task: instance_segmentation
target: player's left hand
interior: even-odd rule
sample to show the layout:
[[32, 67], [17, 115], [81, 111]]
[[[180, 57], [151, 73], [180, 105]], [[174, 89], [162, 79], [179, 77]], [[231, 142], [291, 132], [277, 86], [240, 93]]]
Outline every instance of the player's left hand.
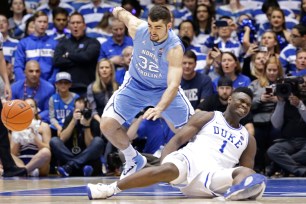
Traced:
[[154, 121], [159, 118], [161, 117], [162, 110], [157, 107], [153, 107], [155, 108], [149, 108], [143, 115], [143, 119], [149, 120], [153, 120]]

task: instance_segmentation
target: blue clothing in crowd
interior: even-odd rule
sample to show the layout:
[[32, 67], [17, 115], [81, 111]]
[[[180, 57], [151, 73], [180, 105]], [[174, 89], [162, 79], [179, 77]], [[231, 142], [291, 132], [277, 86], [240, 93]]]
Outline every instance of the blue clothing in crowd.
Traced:
[[25, 86], [25, 79], [17, 81], [13, 83], [11, 87], [12, 91], [12, 99], [19, 99], [23, 100], [27, 98], [34, 98], [37, 103], [38, 108], [39, 110], [39, 114], [41, 118], [44, 122], [49, 122], [49, 98], [54, 94], [55, 90], [53, 85], [47, 81], [40, 79], [38, 88], [26, 87]]
[[53, 57], [56, 45], [57, 45], [57, 41], [50, 36], [46, 35], [40, 37], [33, 35], [31, 35], [19, 41], [15, 54], [15, 61], [14, 70], [15, 76], [17, 81], [25, 78], [24, 72], [25, 66], [27, 61], [34, 60], [38, 61], [40, 66], [41, 74], [41, 78], [46, 80], [53, 84], [55, 82], [55, 78], [57, 71], [57, 69], [53, 67]]
[[115, 56], [121, 56], [122, 54], [123, 49], [128, 46], [133, 46], [133, 41], [131, 37], [125, 36], [122, 44], [118, 44], [115, 42], [114, 41], [112, 37], [109, 37], [107, 41], [104, 42], [101, 46], [100, 50], [100, 54], [98, 60], [100, 60], [104, 58], [109, 59]]

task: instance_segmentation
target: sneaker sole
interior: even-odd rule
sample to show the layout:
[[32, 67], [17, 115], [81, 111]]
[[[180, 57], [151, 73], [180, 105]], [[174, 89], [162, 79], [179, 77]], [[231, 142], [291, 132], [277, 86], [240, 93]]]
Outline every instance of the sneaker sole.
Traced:
[[93, 200], [90, 188], [87, 184], [87, 188], [85, 189], [87, 189], [87, 193], [89, 200]]
[[[146, 157], [142, 156], [143, 160], [142, 165], [141, 166], [137, 166], [136, 171], [133, 173], [135, 173], [142, 169], [142, 167], [143, 169], [146, 164], [147, 164], [147, 160]], [[120, 179], [121, 180], [126, 177], [132, 174], [125, 175], [121, 174]]]
[[[249, 188], [243, 189], [240, 190], [233, 193], [224, 199], [231, 201], [246, 200], [248, 199], [253, 200], [254, 200], [261, 194], [265, 191], [262, 190], [262, 184], [257, 184]], [[252, 192], [253, 196], [250, 196], [250, 192]]]
[[[259, 186], [260, 186], [265, 189], [266, 183], [266, 178], [263, 176], [259, 174], [255, 174], [254, 176], [253, 174], [253, 181], [247, 186], [243, 186], [243, 184], [249, 177], [249, 176], [243, 180], [240, 184], [238, 184], [235, 186], [233, 186], [232, 193], [224, 196], [226, 200], [230, 200], [235, 195], [244, 191], [249, 192]], [[259, 191], [255, 193], [251, 196], [247, 196], [250, 198], [254, 197], [254, 196], [260, 192], [261, 191]], [[245, 195], [246, 198], [242, 198], [240, 199], [245, 199], [247, 198], [246, 196], [248, 195]], [[262, 186], [263, 185], [265, 186]], [[246, 191], [247, 190], [249, 191]]]

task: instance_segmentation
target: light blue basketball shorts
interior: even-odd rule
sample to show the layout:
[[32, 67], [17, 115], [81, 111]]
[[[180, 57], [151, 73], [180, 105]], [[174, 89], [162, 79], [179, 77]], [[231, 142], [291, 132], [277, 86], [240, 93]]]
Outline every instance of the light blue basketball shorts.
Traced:
[[[110, 117], [115, 119], [121, 124], [125, 123], [131, 124], [135, 116], [142, 110], [146, 107], [151, 106], [156, 106], [160, 100], [165, 89], [156, 89], [149, 88], [130, 77], [128, 78], [112, 96], [105, 107], [102, 117]], [[182, 126], [187, 123], [189, 117], [194, 114], [194, 110], [190, 103], [184, 94], [183, 90], [180, 88], [177, 95], [172, 102], [162, 114], [162, 117], [173, 124], [176, 129]]]

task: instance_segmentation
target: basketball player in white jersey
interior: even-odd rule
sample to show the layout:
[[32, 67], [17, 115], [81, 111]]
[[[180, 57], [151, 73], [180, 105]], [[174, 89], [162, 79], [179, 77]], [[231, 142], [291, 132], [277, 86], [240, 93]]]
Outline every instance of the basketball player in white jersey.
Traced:
[[[250, 136], [245, 128], [238, 122], [249, 113], [252, 100], [252, 93], [250, 89], [246, 87], [238, 87], [228, 99], [228, 105], [226, 111], [223, 113], [217, 111], [213, 112], [202, 112], [197, 113], [191, 117], [186, 125], [182, 127], [166, 146], [162, 154], [162, 164], [159, 166], [147, 168], [109, 185], [101, 184], [88, 184], [87, 189], [89, 199], [104, 199], [112, 196], [124, 190], [139, 187], [143, 187], [160, 182], [167, 182], [175, 186], [179, 184], [179, 188], [184, 195], [191, 197], [200, 197], [211, 198], [217, 196], [223, 196], [228, 200], [233, 200], [256, 199], [261, 197], [266, 187], [266, 179], [263, 175], [257, 174], [252, 170], [256, 151], [256, 143], [254, 137]], [[188, 141], [190, 142], [180, 150], [179, 148]]]

